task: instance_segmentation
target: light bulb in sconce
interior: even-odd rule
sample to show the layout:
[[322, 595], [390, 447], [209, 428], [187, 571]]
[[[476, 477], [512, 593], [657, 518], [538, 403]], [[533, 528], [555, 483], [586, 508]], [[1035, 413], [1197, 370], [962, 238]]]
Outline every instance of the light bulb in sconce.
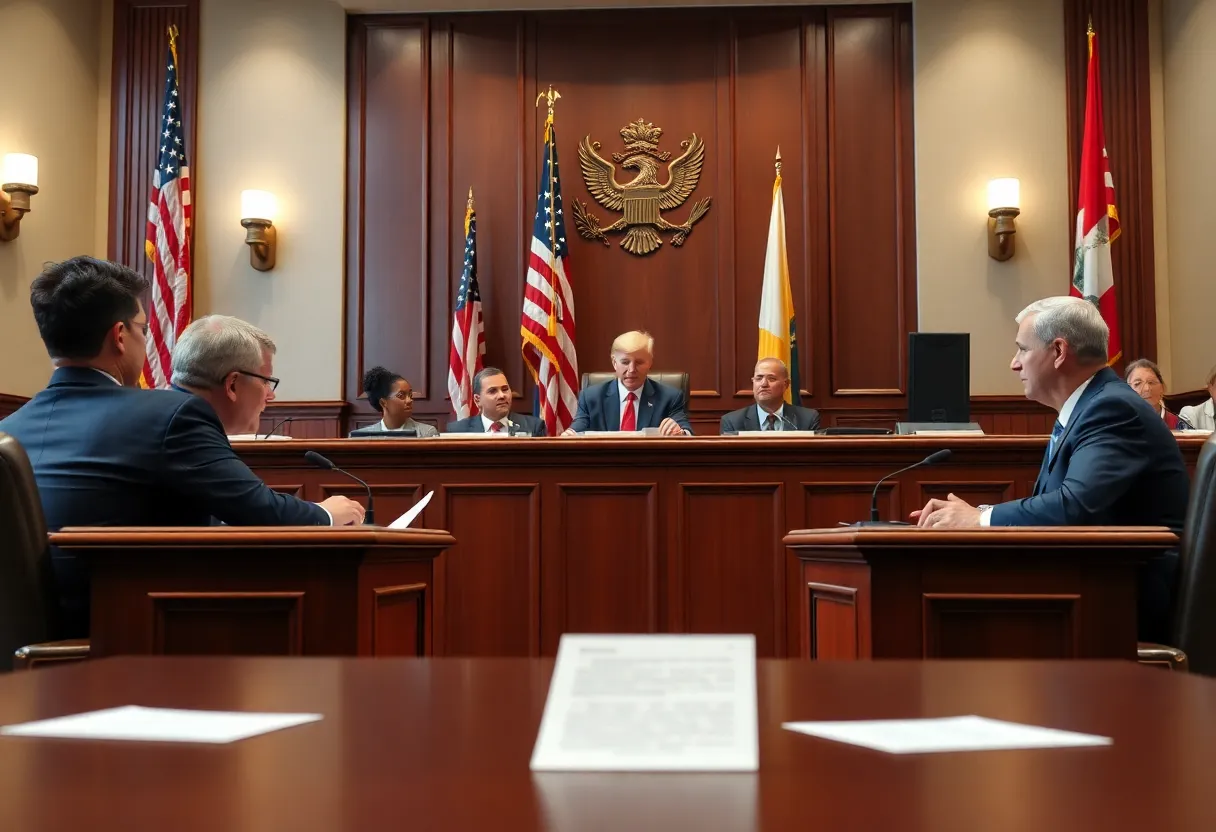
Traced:
[[988, 255], [999, 262], [1010, 259], [1014, 253], [1014, 236], [1016, 232], [1014, 220], [1020, 213], [1020, 181], [1016, 178], [991, 179], [988, 184]]
[[277, 231], [273, 224], [277, 216], [277, 201], [273, 194], [259, 190], [243, 190], [241, 194], [241, 224], [247, 231], [246, 242], [250, 247], [250, 255], [251, 265], [255, 270], [268, 271], [274, 268], [277, 242]]
[[38, 158], [32, 155], [20, 153], [10, 153], [4, 155], [0, 169], [0, 188], [6, 195], [7, 207], [0, 203], [0, 241], [9, 241], [15, 239], [19, 234], [21, 220], [24, 214], [30, 211], [30, 197], [38, 192]]

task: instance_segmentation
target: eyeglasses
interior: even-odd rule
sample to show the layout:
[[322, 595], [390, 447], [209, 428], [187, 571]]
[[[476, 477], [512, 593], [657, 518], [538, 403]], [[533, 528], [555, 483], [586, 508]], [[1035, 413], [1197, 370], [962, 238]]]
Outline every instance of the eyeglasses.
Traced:
[[124, 322], [127, 327], [132, 329], [139, 328], [141, 331], [144, 338], [147, 338], [149, 331], [149, 324], [147, 320], [142, 322], [128, 321]]
[[269, 388], [272, 392], [276, 390], [280, 380], [279, 378], [261, 375], [260, 374], [241, 370], [236, 370], [237, 373], [262, 380]]
[[392, 394], [392, 397], [402, 401], [408, 401], [413, 400], [414, 396], [412, 391], [399, 391]]

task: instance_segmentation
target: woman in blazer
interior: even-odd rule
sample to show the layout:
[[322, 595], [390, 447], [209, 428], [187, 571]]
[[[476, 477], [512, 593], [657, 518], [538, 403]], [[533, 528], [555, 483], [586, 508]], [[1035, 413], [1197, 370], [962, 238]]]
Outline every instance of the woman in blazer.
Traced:
[[1209, 372], [1206, 385], [1210, 395], [1208, 400], [1199, 405], [1184, 407], [1180, 410], [1180, 416], [1194, 428], [1198, 430], [1216, 430], [1216, 377], [1216, 365]]
[[418, 437], [438, 436], [438, 428], [412, 420], [413, 396], [411, 384], [401, 376], [377, 365], [366, 372], [363, 381], [363, 388], [371, 404], [383, 417], [380, 423], [374, 427], [384, 431], [400, 431], [408, 429], [415, 430]]

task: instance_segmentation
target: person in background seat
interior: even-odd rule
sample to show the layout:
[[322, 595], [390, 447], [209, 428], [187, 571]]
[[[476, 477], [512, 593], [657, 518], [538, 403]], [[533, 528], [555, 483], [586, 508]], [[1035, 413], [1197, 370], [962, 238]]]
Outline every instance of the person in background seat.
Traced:
[[363, 379], [363, 390], [367, 395], [369, 403], [382, 415], [382, 419], [378, 424], [371, 427], [387, 432], [414, 430], [418, 437], [431, 437], [438, 436], [439, 430], [433, 426], [418, 422], [412, 418], [413, 404], [413, 396], [412, 387], [406, 379], [380, 366], [376, 366], [366, 372]]
[[1170, 430], [1175, 431], [1193, 427], [1190, 423], [1171, 412], [1164, 407], [1165, 384], [1159, 367], [1154, 362], [1142, 358], [1128, 364], [1125, 370], [1125, 379], [1135, 392], [1148, 402], [1161, 417]]
[[1197, 430], [1216, 430], [1216, 366], [1213, 366], [1207, 377], [1206, 386], [1210, 395], [1208, 400], [1199, 405], [1184, 407], [1179, 411], [1179, 417]]

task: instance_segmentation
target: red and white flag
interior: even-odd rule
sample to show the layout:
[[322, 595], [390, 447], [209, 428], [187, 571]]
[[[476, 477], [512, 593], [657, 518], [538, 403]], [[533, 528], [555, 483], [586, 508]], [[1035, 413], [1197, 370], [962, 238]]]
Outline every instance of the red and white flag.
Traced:
[[1089, 59], [1083, 141], [1080, 169], [1080, 180], [1071, 294], [1088, 300], [1097, 305], [1109, 329], [1108, 363], [1117, 362], [1122, 352], [1110, 245], [1119, 237], [1120, 228], [1104, 135], [1098, 53], [1096, 35], [1091, 29], [1088, 33]]
[[190, 321], [190, 230], [192, 213], [189, 170], [182, 126], [182, 105], [179, 95], [177, 55], [175, 45], [177, 27], [170, 27], [166, 78], [160, 131], [157, 137], [159, 150], [157, 167], [154, 172], [146, 227], [145, 252], [153, 264], [154, 276], [148, 313], [149, 331], [142, 385], [151, 388], [168, 388], [172, 372], [171, 354], [177, 339]]
[[451, 338], [447, 385], [453, 411], [457, 419], [464, 419], [472, 415], [472, 379], [483, 367], [485, 345], [483, 311], [477, 274], [476, 231], [476, 218], [472, 192], [470, 188], [465, 219], [466, 240], [462, 274], [456, 297]]
[[577, 410], [579, 383], [575, 345], [575, 315], [571, 288], [566, 270], [568, 252], [553, 119], [551, 111], [546, 124], [542, 168], [528, 264], [521, 320], [522, 351], [524, 360], [536, 383], [538, 402], [535, 415], [543, 419], [549, 436], [557, 436], [571, 425]]

